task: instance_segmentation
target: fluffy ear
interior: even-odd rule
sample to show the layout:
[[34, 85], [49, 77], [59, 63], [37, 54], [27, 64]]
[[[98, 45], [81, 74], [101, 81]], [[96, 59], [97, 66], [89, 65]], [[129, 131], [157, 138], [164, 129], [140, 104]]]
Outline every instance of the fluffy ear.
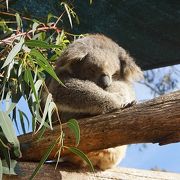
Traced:
[[58, 69], [58, 71], [65, 70], [69, 68], [71, 64], [77, 61], [81, 61], [88, 53], [87, 51], [88, 49], [85, 45], [79, 42], [75, 42], [71, 44], [70, 44], [66, 50], [65, 50], [57, 61], [56, 65], [56, 69]]
[[121, 67], [121, 76], [126, 80], [130, 81], [143, 79], [143, 73], [141, 69], [136, 65], [133, 59], [126, 51], [121, 49], [120, 55], [119, 55]]

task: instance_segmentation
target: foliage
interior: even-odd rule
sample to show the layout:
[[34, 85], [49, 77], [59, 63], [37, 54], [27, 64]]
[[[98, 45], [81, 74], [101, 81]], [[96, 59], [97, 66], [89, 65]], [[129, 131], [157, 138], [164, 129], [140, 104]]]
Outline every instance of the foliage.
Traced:
[[[13, 148], [13, 153], [15, 157], [21, 157], [20, 146], [14, 129], [13, 122], [17, 129], [21, 127], [24, 133], [26, 133], [25, 124], [31, 125], [34, 132], [35, 133], [39, 132], [42, 128], [49, 128], [53, 129], [51, 115], [54, 110], [58, 115], [56, 104], [53, 101], [52, 95], [49, 93], [44, 80], [50, 76], [59, 82], [60, 85], [64, 85], [57, 76], [54, 69], [56, 59], [60, 56], [64, 48], [66, 48], [70, 41], [69, 39], [74, 39], [78, 35], [73, 35], [65, 31], [61, 26], [61, 22], [66, 13], [67, 16], [72, 27], [73, 25], [72, 18], [78, 20], [77, 16], [72, 7], [64, 2], [60, 5], [64, 7], [64, 12], [58, 17], [48, 13], [46, 22], [42, 22], [38, 19], [32, 19], [20, 15], [12, 10], [9, 12], [4, 11], [4, 18], [0, 18], [0, 78], [0, 96], [1, 100], [0, 119], [0, 152], [3, 156], [0, 160], [0, 174], [2, 174], [2, 160], [4, 158], [10, 170], [12, 167], [12, 162], [10, 152]], [[63, 141], [64, 139], [62, 126], [59, 138], [53, 142], [53, 144], [49, 147], [32, 176], [32, 179], [39, 170], [42, 165], [46, 160], [53, 147], [58, 143], [60, 144], [60, 148], [58, 152], [58, 161], [60, 157], [61, 148], [67, 148], [87, 161], [92, 168], [92, 166], [85, 154], [76, 148], [64, 146]], [[33, 118], [31, 120], [22, 110], [18, 108], [17, 104], [21, 98], [25, 98]], [[76, 120], [70, 120], [68, 123], [70, 129], [74, 132], [76, 139], [76, 143], [78, 146], [80, 139], [80, 133], [78, 124]], [[42, 90], [48, 93], [44, 110], [40, 107], [41, 99], [41, 94]], [[7, 8], [9, 8], [8, 1], [2, 1]], [[20, 118], [20, 124], [18, 121]]]

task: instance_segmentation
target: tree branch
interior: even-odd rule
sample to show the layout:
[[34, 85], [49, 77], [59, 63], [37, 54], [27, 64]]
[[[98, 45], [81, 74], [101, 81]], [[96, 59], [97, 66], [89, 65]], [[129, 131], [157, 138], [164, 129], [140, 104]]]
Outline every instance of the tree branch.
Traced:
[[[139, 143], [158, 143], [161, 145], [171, 143], [180, 142], [180, 91], [178, 91], [173, 93], [166, 95], [161, 96], [152, 100], [139, 104], [133, 106], [129, 108], [111, 113], [83, 119], [79, 120], [79, 124], [81, 132], [81, 140], [78, 148], [84, 152], [88, 152], [126, 144]], [[39, 161], [45, 151], [54, 140], [58, 138], [60, 134], [58, 125], [53, 131], [49, 130], [46, 131], [45, 134], [41, 140], [37, 141], [37, 135], [33, 135], [32, 133], [25, 135], [19, 137], [21, 145], [21, 149], [23, 154], [22, 161]], [[66, 124], [63, 124], [63, 130], [65, 133], [65, 139], [64, 144], [67, 146], [75, 146], [75, 141], [74, 137], [72, 133], [68, 128]], [[50, 155], [48, 159], [53, 159], [59, 147], [57, 145]], [[65, 148], [62, 152], [61, 156], [64, 156], [70, 153]]]

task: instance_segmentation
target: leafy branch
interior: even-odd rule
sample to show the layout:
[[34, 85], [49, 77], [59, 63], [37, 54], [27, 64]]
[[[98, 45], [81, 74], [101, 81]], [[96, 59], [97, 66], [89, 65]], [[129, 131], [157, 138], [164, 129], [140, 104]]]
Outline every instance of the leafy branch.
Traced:
[[60, 31], [62, 30], [55, 26], [57, 24], [55, 24], [50, 25], [52, 26], [48, 26], [44, 25], [43, 27], [36, 28], [35, 30], [31, 30], [27, 32], [19, 32], [18, 34], [14, 35], [11, 36], [2, 40], [0, 40], [0, 45], [8, 44], [12, 44], [13, 41], [18, 38], [24, 36], [29, 38], [30, 39], [31, 39], [30, 35], [36, 32], [46, 32], [48, 30], [54, 30], [58, 33], [62, 32]]
[[[55, 145], [58, 144], [59, 148], [57, 152], [57, 162], [59, 162], [61, 151], [64, 148], [68, 149], [82, 158], [92, 167], [92, 165], [84, 153], [77, 149], [80, 139], [80, 132], [78, 124], [76, 120], [69, 120], [68, 124], [76, 139], [76, 147], [68, 147], [64, 145], [64, 140], [65, 138], [62, 126], [58, 113], [56, 105], [53, 100], [52, 96], [48, 91], [46, 84], [46, 79], [49, 77], [53, 78], [63, 85], [59, 78], [54, 71], [55, 63], [58, 58], [70, 42], [70, 37], [73, 36], [73, 38], [80, 36], [68, 33], [59, 25], [66, 11], [66, 13], [72, 26], [72, 19], [77, 19], [77, 16], [72, 7], [65, 3], [61, 3], [65, 10], [59, 17], [49, 14], [46, 22], [40, 22], [39, 19], [33, 19], [22, 17], [17, 13], [5, 12], [1, 12], [1, 14], [8, 15], [8, 19], [0, 19], [0, 36], [3, 37], [0, 41], [1, 48], [0, 49], [0, 92], [1, 104], [4, 108], [0, 109], [0, 154], [3, 154], [2, 160], [4, 158], [10, 170], [11, 169], [12, 159], [11, 160], [10, 148], [14, 149], [13, 153], [16, 158], [21, 156], [20, 146], [17, 137], [13, 123], [13, 121], [19, 133], [21, 128], [23, 133], [27, 133], [26, 124], [31, 127], [31, 130], [41, 138], [44, 136], [44, 133], [47, 128], [53, 130], [52, 121], [52, 114], [56, 113], [58, 118], [60, 130], [59, 136], [46, 151], [39, 164], [30, 178], [36, 177], [35, 176], [45, 161]], [[23, 98], [25, 100], [30, 111], [32, 117], [28, 117], [18, 105], [19, 101]], [[44, 91], [47, 93], [47, 97], [42, 97], [41, 92]], [[42, 98], [45, 103], [44, 109], [41, 106]], [[16, 24], [8, 23], [14, 21], [14, 17], [16, 20]], [[24, 21], [26, 21], [26, 26], [24, 25]]]

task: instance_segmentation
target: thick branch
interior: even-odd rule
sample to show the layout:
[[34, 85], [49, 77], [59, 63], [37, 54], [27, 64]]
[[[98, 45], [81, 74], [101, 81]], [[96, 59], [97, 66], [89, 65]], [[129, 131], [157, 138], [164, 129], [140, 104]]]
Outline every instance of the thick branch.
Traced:
[[[117, 111], [112, 113], [101, 115], [95, 117], [82, 119], [79, 122], [81, 133], [81, 141], [78, 148], [85, 152], [89, 152], [95, 150], [103, 149], [120, 145], [136, 143], [154, 143], [165, 144], [172, 143], [180, 141], [180, 91], [166, 95], [160, 97], [134, 106], [126, 109]], [[22, 160], [29, 161], [38, 161], [41, 159], [42, 155], [52, 142], [59, 137], [60, 133], [59, 127], [55, 127], [53, 131], [48, 130], [40, 141], [36, 141], [36, 135], [29, 134], [19, 137], [21, 144], [21, 148], [23, 155]], [[68, 128], [66, 124], [64, 124], [63, 129], [65, 133], [65, 140], [64, 144], [67, 146], [73, 146], [75, 143], [74, 137]], [[58, 149], [58, 146], [56, 146], [51, 154], [50, 153], [49, 159], [53, 159], [55, 154]], [[66, 150], [62, 151], [62, 156], [67, 155], [69, 152]]]
[[[77, 170], [77, 166], [74, 171], [72, 167], [68, 168], [66, 164], [64, 168], [62, 165], [55, 170], [53, 165], [44, 165], [43, 167], [37, 175], [35, 179], [40, 179], [57, 180], [64, 179], [62, 180], [76, 179], [80, 180], [89, 179], [93, 179], [100, 180], [105, 179], [103, 180], [118, 179], [126, 179], [141, 180], [164, 179], [162, 180], [176, 179], [180, 179], [180, 175], [178, 174], [173, 173], [161, 172], [145, 170], [140, 170], [125, 168], [116, 168], [110, 169], [106, 171], [101, 172], [101, 171], [95, 173], [87, 172], [87, 170], [81, 169], [82, 170]], [[13, 180], [11, 179], [18, 180], [29, 179], [32, 174], [38, 163], [29, 163], [19, 162], [17, 167], [15, 168], [15, 172], [19, 175], [15, 176], [11, 176], [5, 175], [3, 177], [4, 180]]]

